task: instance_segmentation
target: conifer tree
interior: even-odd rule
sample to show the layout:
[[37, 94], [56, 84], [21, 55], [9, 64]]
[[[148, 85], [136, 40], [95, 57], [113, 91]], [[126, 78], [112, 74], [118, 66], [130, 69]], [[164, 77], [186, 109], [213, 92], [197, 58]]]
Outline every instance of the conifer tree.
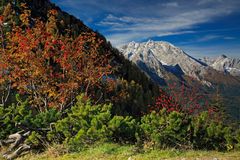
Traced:
[[218, 87], [216, 92], [212, 98], [210, 105], [210, 109], [211, 108], [213, 112], [218, 113], [219, 118], [223, 118], [226, 119], [228, 115], [227, 114], [226, 109], [224, 105], [224, 101], [222, 95], [220, 94], [219, 87]]

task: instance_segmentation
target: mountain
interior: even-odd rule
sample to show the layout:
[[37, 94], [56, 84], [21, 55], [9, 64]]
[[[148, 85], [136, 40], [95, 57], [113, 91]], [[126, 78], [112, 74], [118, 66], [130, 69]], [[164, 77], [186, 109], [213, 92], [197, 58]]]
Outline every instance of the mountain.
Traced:
[[212, 58], [204, 57], [203, 60], [204, 62], [216, 70], [235, 76], [240, 76], [240, 59], [238, 58], [230, 58], [224, 55], [222, 55], [216, 58]]
[[[206, 64], [190, 56], [182, 50], [167, 42], [162, 41], [156, 42], [149, 40], [148, 42], [138, 43], [132, 42], [124, 46], [119, 50], [123, 53], [124, 57], [132, 61], [150, 77], [155, 81], [160, 84], [164, 80], [168, 80], [174, 77], [177, 79], [182, 80], [183, 76], [187, 76], [192, 77], [204, 84], [211, 85], [207, 82], [203, 78], [209, 68]], [[158, 81], [160, 78], [162, 81]]]
[[218, 92], [223, 96], [224, 102], [227, 107], [228, 112], [236, 118], [240, 119], [239, 115], [240, 115], [239, 101], [240, 97], [240, 79], [235, 75], [238, 75], [239, 64], [239, 60], [227, 58], [226, 56], [221, 56], [215, 59], [206, 58], [203, 60], [198, 60], [192, 57], [185, 52], [179, 48], [167, 42], [161, 41], [156, 42], [149, 40], [151, 41], [140, 43], [132, 42], [120, 48], [120, 50], [126, 59], [130, 60], [138, 66], [149, 77], [153, 80], [160, 85], [167, 85], [173, 82], [182, 83], [183, 81], [186, 85], [199, 86], [201, 92], [208, 93], [209, 97], [210, 97]]
[[[185, 76], [191, 77], [203, 84], [210, 86], [211, 84], [206, 80], [210, 72], [218, 72], [218, 74], [224, 74], [228, 73], [233, 76], [240, 76], [240, 59], [229, 58], [224, 55], [218, 57], [214, 59], [212, 58], [205, 57], [199, 60], [189, 55], [181, 49], [167, 42], [161, 41], [156, 41], [149, 40], [148, 42], [138, 43], [134, 42], [130, 42], [130, 43], [121, 47], [120, 50], [125, 58], [133, 62], [150, 77], [155, 81], [158, 82], [165, 80], [169, 80], [169, 75], [173, 75], [180, 80]], [[161, 81], [158, 81], [159, 78]]]

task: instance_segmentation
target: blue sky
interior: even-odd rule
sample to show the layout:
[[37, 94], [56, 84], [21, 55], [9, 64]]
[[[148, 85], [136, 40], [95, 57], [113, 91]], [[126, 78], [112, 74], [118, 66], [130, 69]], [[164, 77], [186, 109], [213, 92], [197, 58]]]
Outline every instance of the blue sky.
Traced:
[[160, 41], [160, 40], [167, 41], [181, 48], [189, 54], [198, 58], [206, 56], [214, 57], [218, 55], [224, 54], [231, 57], [240, 57], [240, 0], [51, 0], [63, 10], [75, 16], [83, 21], [88, 26], [104, 35], [116, 48], [132, 41], [139, 42], [143, 42], [150, 39]]

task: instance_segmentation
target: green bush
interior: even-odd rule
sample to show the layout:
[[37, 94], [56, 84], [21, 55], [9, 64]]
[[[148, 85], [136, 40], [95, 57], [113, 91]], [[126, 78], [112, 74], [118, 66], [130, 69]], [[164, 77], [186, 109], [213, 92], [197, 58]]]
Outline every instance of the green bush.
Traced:
[[[16, 98], [17, 103], [15, 104], [10, 105], [7, 107], [0, 107], [0, 139], [4, 139], [10, 134], [23, 130], [32, 132], [30, 136], [27, 140], [27, 142], [33, 144], [34, 146], [43, 145], [42, 142], [47, 140], [45, 138], [48, 133], [50, 129], [50, 124], [55, 122], [60, 119], [61, 115], [56, 109], [52, 109], [46, 110], [42, 112], [35, 110], [35, 108], [30, 106], [27, 99], [23, 101], [24, 100], [21, 100], [19, 95], [17, 93]], [[36, 139], [38, 139], [39, 143], [37, 143]]]
[[78, 96], [76, 104], [68, 111], [66, 117], [58, 121], [55, 125], [55, 130], [50, 133], [49, 136], [50, 138], [61, 137], [60, 139], [66, 144], [70, 146], [70, 150], [77, 151], [75, 150], [80, 150], [85, 147], [93, 144], [96, 142], [112, 141], [119, 142], [132, 142], [136, 141], [135, 134], [138, 128], [138, 124], [137, 124], [136, 120], [131, 117], [114, 116], [113, 117], [111, 113], [112, 105], [93, 105], [90, 100], [83, 100], [83, 96]]
[[232, 128], [224, 125], [221, 121], [215, 121], [210, 118], [207, 112], [202, 112], [199, 116], [192, 118], [192, 135], [191, 144], [192, 142], [194, 148], [196, 149], [200, 149], [219, 150], [229, 150], [233, 148], [234, 142], [234, 133]]
[[176, 112], [172, 112], [168, 114], [165, 109], [164, 109], [159, 112], [152, 112], [149, 114], [142, 117], [141, 121], [141, 125], [140, 125], [144, 135], [143, 137], [144, 137], [145, 142], [152, 142], [149, 144], [151, 144], [156, 147], [164, 148], [169, 147], [182, 147], [187, 145], [188, 144], [189, 132], [190, 126], [189, 119], [185, 117], [185, 115], [181, 113]]
[[109, 137], [111, 133], [108, 131], [107, 127], [111, 117], [111, 105], [92, 105], [90, 100], [84, 101], [82, 97], [83, 96], [79, 96], [78, 95], [76, 104], [73, 106], [71, 108], [68, 112], [66, 117], [58, 121], [55, 126], [57, 135], [58, 134], [60, 134], [64, 141], [66, 143], [72, 147], [69, 149], [77, 150], [75, 149], [80, 149], [84, 146], [92, 144], [97, 141], [102, 140], [106, 140], [108, 136]]
[[30, 120], [30, 125], [28, 128], [32, 131], [31, 134], [26, 141], [36, 147], [43, 146], [44, 146], [49, 143], [52, 143], [51, 139], [48, 139], [49, 135], [50, 135], [52, 130], [53, 130], [52, 125], [60, 119], [61, 119], [61, 113], [57, 110], [53, 108], [52, 109], [46, 110], [46, 111], [35, 114]]
[[154, 111], [141, 117], [140, 121], [130, 116], [112, 116], [112, 105], [110, 104], [93, 105], [90, 100], [84, 100], [83, 96], [78, 96], [75, 105], [61, 113], [55, 109], [51, 109], [40, 112], [29, 106], [28, 100], [22, 101], [18, 95], [16, 95], [16, 100], [18, 102], [7, 107], [0, 107], [0, 139], [3, 139], [10, 134], [21, 130], [30, 131], [32, 132], [25, 142], [30, 145], [38, 148], [50, 143], [63, 143], [69, 147], [70, 151], [76, 151], [93, 144], [96, 142], [102, 142], [111, 141], [125, 143], [132, 143], [136, 142], [141, 146], [164, 148], [174, 147], [175, 148], [186, 149], [229, 150], [236, 148], [240, 149], [240, 130], [236, 131], [222, 122], [212, 119], [207, 112], [202, 112], [201, 114], [192, 116], [174, 111], [168, 113], [164, 108], [158, 112]]
[[114, 116], [110, 121], [108, 124], [108, 127], [111, 132], [113, 141], [118, 142], [136, 142], [136, 137], [139, 129], [138, 125], [139, 126], [135, 119], [132, 119], [134, 118], [128, 116], [126, 117], [118, 116]]
[[31, 110], [28, 105], [28, 101], [27, 100], [23, 101], [19, 98], [19, 95], [16, 95], [17, 103], [18, 104], [14, 104], [10, 105], [7, 107], [0, 106], [0, 139], [2, 139], [6, 138], [9, 134], [14, 133], [20, 130], [19, 127], [20, 126], [30, 126], [31, 124], [30, 120], [32, 119], [33, 115]]
[[236, 133], [236, 139], [237, 143], [236, 141], [237, 145], [236, 143], [236, 148], [240, 150], [240, 128]]
[[141, 118], [141, 128], [143, 132], [143, 136], [145, 143], [151, 144], [152, 146], [157, 147], [163, 148], [170, 147], [175, 147], [183, 149], [183, 148], [215, 150], [232, 150], [240, 141], [239, 135], [235, 137], [235, 133], [232, 127], [227, 126], [222, 124], [224, 122], [212, 120], [207, 112], [203, 112], [199, 115], [187, 116], [184, 114], [176, 112], [172, 112], [168, 113], [164, 109], [157, 113], [153, 112]]

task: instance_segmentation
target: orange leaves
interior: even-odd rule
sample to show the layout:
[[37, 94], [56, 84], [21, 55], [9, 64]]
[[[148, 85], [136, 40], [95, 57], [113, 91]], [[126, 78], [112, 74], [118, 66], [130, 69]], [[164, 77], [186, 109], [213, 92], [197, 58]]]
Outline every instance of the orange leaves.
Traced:
[[[99, 48], [101, 45], [102, 41], [97, 38], [95, 33], [84, 33], [80, 35], [75, 39], [66, 36], [66, 37], [56, 34], [53, 32], [49, 32], [49, 28], [54, 27], [55, 21], [54, 17], [57, 13], [53, 9], [49, 13], [51, 18], [47, 25], [36, 19], [35, 25], [31, 28], [25, 27], [14, 27], [7, 37], [6, 52], [2, 56], [1, 54], [3, 62], [1, 64], [8, 70], [8, 74], [4, 75], [5, 79], [0, 76], [0, 81], [11, 80], [12, 84], [12, 88], [16, 89], [20, 92], [30, 95], [32, 104], [38, 107], [59, 107], [66, 106], [73, 100], [75, 96], [81, 92], [86, 92], [87, 95], [94, 93], [96, 89], [101, 87], [102, 77], [110, 74], [112, 69], [109, 63], [108, 57], [105, 54], [101, 53]], [[27, 22], [29, 12], [25, 11], [20, 19]]]
[[55, 34], [57, 29], [57, 17], [58, 13], [57, 10], [53, 9], [49, 11], [48, 14], [48, 23], [46, 24], [46, 28], [48, 33]]
[[22, 25], [29, 26], [30, 24], [30, 20], [29, 20], [31, 15], [31, 11], [30, 11], [25, 3], [21, 3], [21, 8], [23, 9], [23, 13], [19, 15], [21, 16], [19, 17], [22, 22]]
[[25, 13], [24, 13], [20, 15], [20, 19], [24, 25], [29, 26], [29, 13], [27, 12]]
[[55, 9], [51, 9], [49, 12], [50, 15], [52, 15], [56, 16], [58, 13], [59, 12]]
[[28, 7], [26, 3], [22, 3], [21, 2], [20, 7], [24, 9], [28, 9]]

